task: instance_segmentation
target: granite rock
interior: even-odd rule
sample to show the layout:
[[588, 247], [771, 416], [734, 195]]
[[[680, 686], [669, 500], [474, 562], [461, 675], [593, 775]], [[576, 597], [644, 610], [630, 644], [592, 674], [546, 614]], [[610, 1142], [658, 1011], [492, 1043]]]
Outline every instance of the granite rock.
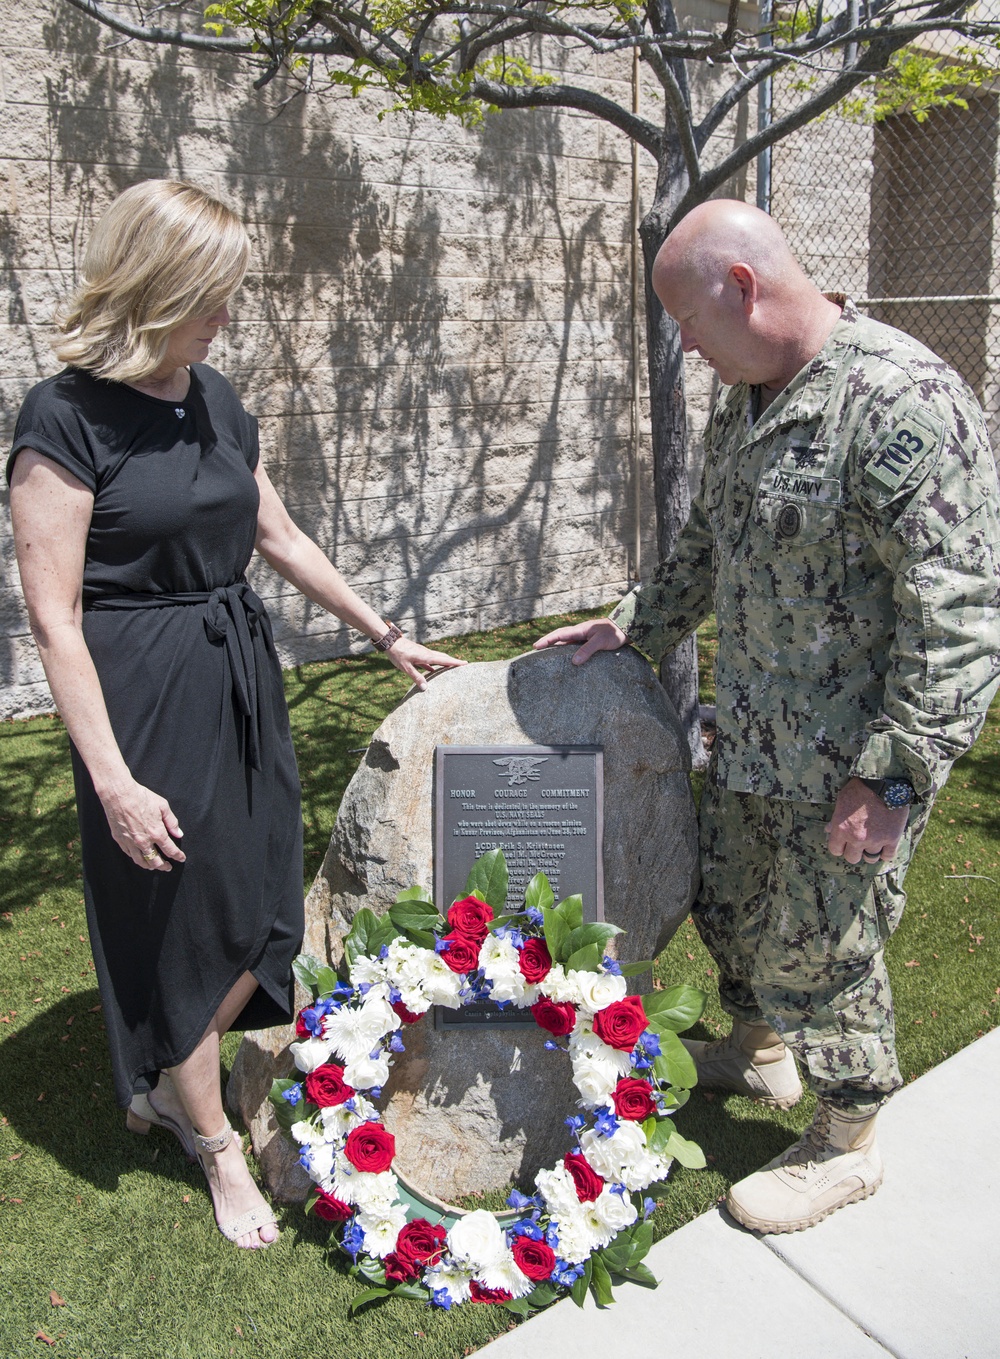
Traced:
[[[435, 745], [596, 745], [604, 750], [604, 870], [606, 918], [627, 931], [617, 942], [621, 961], [654, 957], [685, 917], [697, 887], [697, 824], [688, 781], [689, 754], [682, 730], [651, 667], [633, 650], [599, 654], [581, 668], [571, 664], [571, 649], [559, 648], [443, 672], [422, 692], [412, 691], [374, 733], [363, 761], [345, 792], [326, 857], [307, 899], [306, 951], [338, 963], [351, 918], [363, 905], [382, 913], [405, 887], [432, 884], [432, 785]], [[452, 1203], [457, 1196], [504, 1186], [511, 1178], [529, 1184], [538, 1166], [554, 1164], [568, 1150], [563, 1120], [574, 1108], [574, 1093], [565, 1057], [542, 1049], [546, 1034], [532, 1027], [434, 1029], [431, 1017], [403, 1032], [408, 1050], [397, 1059], [384, 1099], [385, 1121], [397, 1138], [396, 1169], [417, 1188]], [[278, 1197], [302, 1198], [305, 1179], [276, 1129], [264, 1096], [272, 1078], [288, 1073], [291, 1028], [248, 1034], [241, 1045], [228, 1091], [231, 1105], [246, 1119], [268, 1183]], [[648, 973], [632, 989], [647, 989]]]

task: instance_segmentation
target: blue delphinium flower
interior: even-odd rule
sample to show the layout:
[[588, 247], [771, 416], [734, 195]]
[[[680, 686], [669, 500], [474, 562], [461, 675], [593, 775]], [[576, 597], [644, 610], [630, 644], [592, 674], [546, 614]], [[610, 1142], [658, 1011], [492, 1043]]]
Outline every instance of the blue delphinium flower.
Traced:
[[544, 918], [542, 910], [537, 907], [526, 907], [524, 914], [533, 925], [538, 926], [542, 926], [544, 922]]
[[364, 1242], [364, 1232], [356, 1218], [352, 1218], [345, 1227], [342, 1235], [341, 1244], [347, 1253], [356, 1258], [363, 1248]]
[[574, 1134], [578, 1134], [586, 1126], [586, 1120], [583, 1115], [573, 1115], [566, 1118], [564, 1122]]
[[618, 1182], [611, 1185], [610, 1188], [610, 1192], [616, 1194], [623, 1199], [627, 1192], [626, 1186], [622, 1183]]
[[340, 1001], [345, 1001], [351, 998], [354, 993], [354, 989], [352, 985], [343, 981], [338, 981], [333, 991], [332, 996]]
[[447, 1311], [453, 1306], [453, 1300], [451, 1295], [447, 1289], [442, 1288], [433, 1291], [431, 1300], [433, 1305], [440, 1307]]
[[558, 1233], [554, 1224], [550, 1222], [545, 1232], [545, 1241], [554, 1251], [558, 1251], [559, 1240]]
[[631, 1059], [633, 1068], [637, 1070], [645, 1070], [651, 1068], [654, 1060], [638, 1051], [633, 1053]]
[[586, 1265], [582, 1263], [573, 1265], [558, 1258], [550, 1278], [558, 1285], [569, 1288], [584, 1274]]
[[379, 950], [378, 955], [378, 959], [383, 960], [388, 957], [388, 945], [382, 945]]
[[522, 932], [514, 927], [513, 925], [507, 924], [494, 931], [495, 937], [508, 940], [519, 950], [523, 948], [525, 940]]
[[[368, 1096], [373, 1102], [381, 1099], [382, 1087], [378, 1086], [372, 1086], [368, 1092]], [[380, 1121], [380, 1115], [377, 1110], [374, 1114], [369, 1117], [368, 1121], [375, 1122]]]
[[441, 954], [449, 951], [451, 947], [451, 942], [438, 936], [435, 940], [434, 949], [436, 953]]
[[652, 1030], [646, 1030], [640, 1037], [639, 1044], [647, 1055], [653, 1057], [661, 1055], [662, 1051], [660, 1036]]
[[507, 1229], [509, 1238], [521, 1236], [538, 1241], [543, 1240], [545, 1235], [539, 1224], [531, 1219], [521, 1219]]
[[402, 1000], [402, 993], [396, 986], [390, 986], [389, 991], [389, 1000], [391, 1005], [399, 1004]]
[[508, 1205], [518, 1211], [524, 1211], [537, 1205], [537, 1200], [533, 1197], [525, 1195], [513, 1187], [506, 1201]]
[[604, 972], [614, 975], [622, 975], [621, 963], [607, 955], [602, 958], [601, 966]]
[[302, 1098], [302, 1088], [301, 1084], [295, 1084], [282, 1092], [282, 1097], [294, 1108]]
[[401, 1038], [398, 1033], [393, 1033], [389, 1039], [388, 1046], [390, 1051], [397, 1053], [405, 1052], [405, 1046]]
[[605, 1108], [599, 1111], [595, 1120], [595, 1129], [600, 1136], [605, 1137], [611, 1137], [619, 1126], [619, 1121], [611, 1111]]
[[647, 1220], [655, 1210], [656, 1206], [656, 1202], [653, 1198], [646, 1196], [643, 1201], [643, 1221]]

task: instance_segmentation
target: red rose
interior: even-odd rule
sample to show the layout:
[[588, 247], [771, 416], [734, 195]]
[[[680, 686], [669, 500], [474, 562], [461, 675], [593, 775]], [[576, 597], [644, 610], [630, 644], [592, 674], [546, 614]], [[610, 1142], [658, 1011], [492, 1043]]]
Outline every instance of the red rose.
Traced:
[[568, 1153], [564, 1158], [564, 1165], [573, 1179], [578, 1199], [582, 1202], [593, 1202], [603, 1190], [605, 1182], [581, 1153]]
[[449, 947], [440, 954], [448, 967], [455, 973], [466, 973], [477, 970], [479, 963], [480, 942], [476, 938], [454, 931], [442, 937]]
[[648, 1025], [640, 996], [626, 996], [623, 1000], [612, 1003], [596, 1014], [594, 1021], [594, 1031], [600, 1039], [613, 1048], [630, 1052]]
[[402, 1259], [396, 1252], [387, 1255], [383, 1261], [385, 1272], [386, 1280], [390, 1282], [407, 1282], [417, 1279], [418, 1271], [415, 1265], [409, 1261]]
[[446, 1229], [440, 1224], [434, 1225], [422, 1217], [405, 1224], [397, 1238], [394, 1254], [403, 1262], [413, 1267], [415, 1273], [418, 1266], [436, 1263], [445, 1249], [447, 1236]]
[[571, 1002], [559, 1003], [543, 998], [530, 1007], [537, 1024], [555, 1036], [564, 1036], [572, 1032], [576, 1021], [576, 1008]]
[[317, 1217], [332, 1222], [344, 1222], [350, 1219], [354, 1210], [351, 1206], [346, 1204], [331, 1194], [319, 1189], [312, 1210]]
[[513, 1296], [510, 1292], [502, 1288], [489, 1288], [473, 1279], [470, 1284], [470, 1291], [471, 1301], [477, 1303], [505, 1303], [511, 1301]]
[[347, 1158], [357, 1170], [370, 1173], [379, 1173], [389, 1168], [395, 1155], [395, 1138], [380, 1122], [367, 1122], [355, 1128], [348, 1134], [344, 1147]]
[[529, 984], [535, 984], [543, 980], [550, 970], [552, 965], [551, 956], [544, 940], [540, 938], [532, 938], [527, 940], [519, 955], [519, 964], [521, 972]]
[[307, 1099], [320, 1107], [330, 1107], [342, 1104], [353, 1097], [357, 1092], [344, 1081], [344, 1067], [328, 1061], [306, 1075], [304, 1084]]
[[299, 1012], [296, 1020], [295, 1029], [297, 1038], [302, 1039], [306, 1039], [310, 1037], [311, 1033], [305, 1023], [302, 1012]]
[[391, 1004], [391, 1009], [394, 1011], [404, 1024], [411, 1024], [417, 1022], [422, 1016], [411, 1012], [401, 1000]]
[[656, 1108], [649, 1082], [640, 1078], [623, 1077], [618, 1082], [615, 1089], [611, 1092], [616, 1114], [622, 1119], [633, 1121], [641, 1121], [655, 1114]]
[[447, 916], [448, 923], [454, 931], [476, 939], [481, 944], [488, 932], [488, 925], [494, 918], [493, 908], [472, 895], [454, 903], [449, 909]]
[[543, 1282], [549, 1279], [556, 1264], [557, 1257], [552, 1248], [545, 1241], [531, 1239], [525, 1236], [516, 1236], [511, 1249], [516, 1264], [529, 1279], [535, 1282]]

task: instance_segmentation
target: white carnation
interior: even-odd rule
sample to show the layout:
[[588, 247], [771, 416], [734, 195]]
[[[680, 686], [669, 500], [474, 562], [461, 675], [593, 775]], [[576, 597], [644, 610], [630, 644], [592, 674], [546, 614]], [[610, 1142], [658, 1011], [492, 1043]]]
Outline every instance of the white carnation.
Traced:
[[570, 971], [569, 978], [576, 981], [579, 988], [583, 1007], [593, 1015], [612, 1003], [623, 999], [627, 991], [627, 984], [624, 977], [606, 972]]
[[572, 1061], [584, 1058], [594, 1058], [614, 1066], [621, 1077], [627, 1075], [631, 1069], [631, 1053], [612, 1048], [597, 1036], [591, 1026], [592, 1022], [589, 1018], [585, 1023], [577, 1027], [568, 1039], [568, 1049]]
[[484, 1267], [477, 1276], [480, 1282], [488, 1288], [506, 1290], [515, 1298], [523, 1296], [531, 1292], [535, 1285], [521, 1270], [517, 1265], [510, 1250], [505, 1250], [498, 1260]]
[[560, 964], [554, 964], [539, 985], [540, 993], [558, 1003], [568, 1002], [578, 1006], [582, 1004], [582, 999], [579, 986], [575, 978], [580, 974], [575, 973], [568, 975]]
[[477, 1272], [499, 1260], [506, 1248], [503, 1232], [493, 1214], [485, 1210], [476, 1210], [461, 1217], [448, 1232], [448, 1245], [452, 1254], [459, 1262], [468, 1264]]
[[620, 1179], [630, 1191], [641, 1190], [656, 1181], [666, 1179], [673, 1158], [662, 1158], [647, 1152], [644, 1155], [623, 1166]]
[[307, 1074], [315, 1070], [329, 1059], [333, 1051], [332, 1043], [324, 1039], [311, 1037], [304, 1040], [291, 1043], [290, 1049], [297, 1068]]
[[356, 1220], [364, 1231], [364, 1248], [367, 1253], [384, 1258], [394, 1250], [399, 1233], [407, 1219], [407, 1211], [404, 1204], [396, 1204], [387, 1211], [371, 1213], [364, 1210], [359, 1210]]
[[390, 1170], [376, 1174], [358, 1171], [349, 1183], [352, 1196], [351, 1200], [358, 1208], [370, 1213], [387, 1213], [398, 1200], [398, 1180]]
[[300, 1159], [307, 1172], [314, 1181], [325, 1188], [329, 1182], [333, 1173], [335, 1149], [327, 1143], [321, 1144], [310, 1144], [303, 1148]]
[[[342, 1142], [351, 1130], [367, 1120], [357, 1112], [351, 1112], [344, 1103], [339, 1105], [325, 1107], [320, 1110], [320, 1116], [326, 1140], [333, 1139]], [[357, 1096], [352, 1102], [356, 1104]]]
[[296, 1142], [303, 1145], [313, 1144], [318, 1145], [324, 1144], [327, 1139], [324, 1130], [316, 1127], [310, 1120], [299, 1120], [291, 1126], [290, 1131], [291, 1135]]
[[558, 1240], [557, 1255], [571, 1264], [579, 1263], [587, 1259], [597, 1244], [583, 1211], [584, 1205], [577, 1202], [574, 1210], [560, 1213], [552, 1218], [552, 1224], [555, 1229]]
[[563, 1164], [551, 1170], [540, 1169], [535, 1176], [535, 1183], [551, 1214], [557, 1214], [575, 1211], [579, 1206], [579, 1200], [573, 1178]]
[[450, 969], [441, 956], [430, 950], [420, 950], [421, 955], [422, 973], [420, 980], [420, 986], [429, 1005], [439, 1005], [454, 1009], [460, 1008], [461, 977]]
[[389, 1061], [387, 1055], [383, 1054], [376, 1058], [362, 1056], [347, 1064], [344, 1071], [344, 1081], [357, 1091], [383, 1086], [389, 1077]]
[[382, 961], [376, 958], [362, 956], [350, 965], [349, 972], [350, 982], [356, 987], [364, 984], [375, 985], [386, 982], [386, 968]]

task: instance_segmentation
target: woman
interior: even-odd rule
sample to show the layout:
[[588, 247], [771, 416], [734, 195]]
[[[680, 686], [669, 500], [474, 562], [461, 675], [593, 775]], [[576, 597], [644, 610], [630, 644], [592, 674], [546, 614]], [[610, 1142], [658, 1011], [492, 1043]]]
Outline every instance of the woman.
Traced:
[[277, 1237], [275, 1219], [254, 1183], [222, 1109], [219, 1039], [229, 1028], [261, 1028], [288, 1021], [292, 1013], [292, 965], [303, 931], [300, 790], [268, 614], [243, 575], [254, 549], [312, 601], [366, 634], [422, 689], [426, 672], [463, 663], [410, 641], [356, 596], [316, 545], [293, 524], [259, 461], [257, 427], [223, 377], [204, 362], [249, 263], [250, 244], [242, 223], [225, 205], [188, 183], [149, 180], [124, 191], [97, 224], [85, 255], [82, 285], [60, 321], [56, 354], [69, 367], [31, 390], [22, 407], [7, 468], [16, 548], [29, 616], [52, 692], [71, 739], [81, 837], [87, 915], [109, 1037], [117, 1097], [134, 1132], [164, 1125], [202, 1162], [221, 1232], [242, 1248], [264, 1247]]

